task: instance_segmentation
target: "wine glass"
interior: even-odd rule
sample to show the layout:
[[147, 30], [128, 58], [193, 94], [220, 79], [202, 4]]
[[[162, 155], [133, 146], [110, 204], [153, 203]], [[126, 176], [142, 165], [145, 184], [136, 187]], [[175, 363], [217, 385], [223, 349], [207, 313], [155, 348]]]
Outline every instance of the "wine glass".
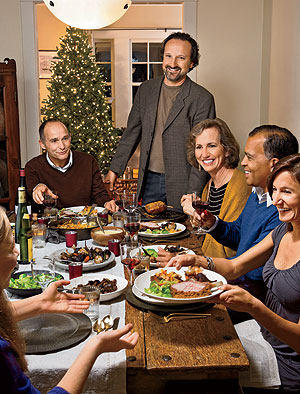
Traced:
[[114, 191], [113, 193], [113, 197], [116, 205], [118, 206], [120, 210], [123, 210], [124, 209], [123, 204], [123, 193], [119, 191]]
[[120, 245], [120, 250], [121, 260], [122, 264], [126, 266], [129, 273], [129, 282], [131, 287], [133, 284], [133, 270], [140, 262], [138, 255], [142, 253], [141, 252], [138, 254], [136, 250], [141, 249], [141, 245], [138, 242], [132, 241], [128, 242], [122, 242]]
[[137, 234], [140, 228], [141, 216], [141, 214], [137, 213], [129, 213], [125, 215], [124, 220], [124, 227], [127, 233], [129, 234], [131, 241], [137, 240]]
[[132, 213], [137, 209], [138, 205], [137, 194], [135, 193], [131, 193], [124, 191], [123, 194], [123, 206], [126, 211], [130, 213]]
[[55, 264], [53, 259], [51, 259], [50, 262], [46, 263], [40, 263], [36, 264], [37, 269], [38, 270], [34, 272], [34, 276], [33, 277], [40, 286], [42, 289], [42, 291], [45, 291], [49, 284], [55, 280]]
[[44, 199], [43, 202], [44, 207], [45, 205], [44, 214], [50, 216], [53, 210], [56, 206], [57, 204], [58, 196], [57, 192], [55, 190], [51, 190], [51, 191], [57, 198], [55, 198], [52, 196], [46, 193], [43, 194]]
[[[202, 212], [203, 212], [208, 209], [209, 203], [209, 201], [203, 200], [201, 198], [201, 192], [193, 192], [192, 195], [192, 205], [195, 210], [198, 214], [200, 216]], [[198, 226], [198, 227], [193, 233], [201, 235], [203, 235], [207, 233], [207, 229], [204, 227]]]

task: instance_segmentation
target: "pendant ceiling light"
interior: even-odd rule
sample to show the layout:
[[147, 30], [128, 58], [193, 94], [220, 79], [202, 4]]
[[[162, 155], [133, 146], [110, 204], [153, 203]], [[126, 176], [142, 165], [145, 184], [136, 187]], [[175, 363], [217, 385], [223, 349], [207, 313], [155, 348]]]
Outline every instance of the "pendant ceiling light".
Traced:
[[60, 20], [68, 25], [82, 29], [97, 29], [111, 24], [123, 16], [131, 4], [131, 0], [43, 0], [49, 10]]

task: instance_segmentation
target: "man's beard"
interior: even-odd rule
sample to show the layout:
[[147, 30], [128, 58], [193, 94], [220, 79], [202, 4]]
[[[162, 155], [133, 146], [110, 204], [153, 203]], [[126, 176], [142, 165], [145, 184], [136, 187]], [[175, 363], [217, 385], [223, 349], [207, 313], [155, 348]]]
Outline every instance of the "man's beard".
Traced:
[[169, 67], [166, 67], [164, 71], [164, 74], [166, 78], [170, 81], [175, 82], [182, 80], [186, 75], [187, 74], [182, 73], [180, 68], [178, 67], [174, 70], [180, 70], [180, 72], [174, 75], [174, 74], [169, 72]]

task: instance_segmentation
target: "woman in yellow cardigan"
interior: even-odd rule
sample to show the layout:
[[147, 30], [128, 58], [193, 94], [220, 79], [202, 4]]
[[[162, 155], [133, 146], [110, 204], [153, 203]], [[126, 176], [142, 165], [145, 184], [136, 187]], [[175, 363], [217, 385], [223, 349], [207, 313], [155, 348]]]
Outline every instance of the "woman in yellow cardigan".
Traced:
[[[191, 130], [187, 145], [187, 154], [190, 164], [197, 168], [202, 168], [209, 173], [211, 178], [205, 187], [202, 194], [202, 199], [209, 201], [209, 210], [214, 214], [226, 221], [233, 221], [237, 219], [244, 207], [251, 190], [246, 183], [244, 174], [237, 168], [239, 161], [239, 146], [228, 126], [223, 120], [217, 118], [204, 120], [198, 124]], [[205, 237], [202, 247], [203, 255], [208, 255], [227, 258], [235, 256], [235, 251], [220, 244], [211, 236], [208, 233]], [[182, 196], [182, 205], [184, 212], [192, 216], [194, 211], [191, 202], [191, 195]]]

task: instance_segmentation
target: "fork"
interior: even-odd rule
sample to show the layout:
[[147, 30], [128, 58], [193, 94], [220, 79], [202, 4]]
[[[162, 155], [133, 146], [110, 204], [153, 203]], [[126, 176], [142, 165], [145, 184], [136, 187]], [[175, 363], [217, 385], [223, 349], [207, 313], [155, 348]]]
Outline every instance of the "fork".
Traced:
[[163, 316], [161, 323], [163, 324], [167, 323], [172, 320], [181, 320], [194, 319], [205, 318], [211, 316], [211, 314], [192, 313], [172, 313], [166, 316]]

